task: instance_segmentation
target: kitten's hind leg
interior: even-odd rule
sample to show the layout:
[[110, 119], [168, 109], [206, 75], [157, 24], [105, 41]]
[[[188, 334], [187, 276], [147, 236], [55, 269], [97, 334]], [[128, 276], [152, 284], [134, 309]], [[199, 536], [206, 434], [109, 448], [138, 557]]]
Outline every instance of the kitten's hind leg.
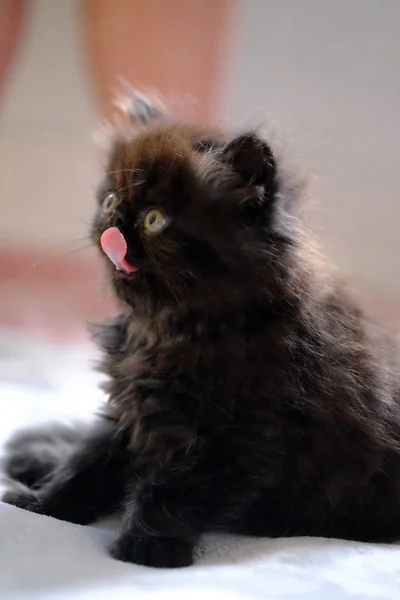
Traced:
[[79, 524], [87, 524], [99, 518], [116, 512], [123, 497], [125, 487], [126, 471], [129, 465], [129, 454], [124, 448], [125, 444], [124, 435], [119, 433], [114, 422], [107, 419], [100, 419], [75, 446], [70, 454], [55, 470], [52, 475], [43, 486], [36, 490], [22, 487], [19, 483], [13, 490], [12, 486], [3, 496], [3, 501], [30, 511]]
[[17, 432], [7, 443], [4, 450], [4, 457], [1, 463], [1, 469], [6, 478], [19, 482], [30, 488], [39, 489], [66, 460], [88, 432], [88, 426], [83, 424], [75, 425], [49, 424], [45, 426], [33, 427]]

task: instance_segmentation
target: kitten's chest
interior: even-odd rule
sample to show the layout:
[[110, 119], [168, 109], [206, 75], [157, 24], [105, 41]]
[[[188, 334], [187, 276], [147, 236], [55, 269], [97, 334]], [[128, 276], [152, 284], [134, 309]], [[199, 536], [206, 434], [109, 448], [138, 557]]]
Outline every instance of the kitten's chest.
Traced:
[[188, 340], [165, 329], [151, 327], [146, 323], [135, 321], [127, 329], [124, 345], [116, 359], [109, 386], [109, 401], [121, 426], [130, 430], [130, 448], [145, 462], [161, 464], [176, 451], [191, 444], [196, 436], [196, 402], [190, 402], [194, 395], [199, 399], [198, 393], [199, 385], [196, 369], [198, 362], [198, 352], [188, 344]]
[[264, 323], [241, 317], [241, 318], [203, 320], [189, 319], [183, 322], [163, 322], [161, 326], [148, 321], [136, 320], [129, 324], [127, 331], [125, 355], [120, 368], [138, 389], [140, 395], [143, 380], [152, 380], [154, 386], [172, 389], [174, 379], [181, 388], [187, 384], [189, 396], [193, 393], [192, 387], [204, 388], [206, 381], [210, 392], [213, 387], [220, 393], [227, 387], [244, 386], [255, 378], [259, 383], [267, 371], [271, 378], [274, 371], [283, 372], [290, 361], [290, 338], [283, 335], [279, 325], [272, 324], [267, 327]]
[[163, 430], [184, 436], [194, 423], [211, 422], [215, 416], [208, 413], [246, 401], [246, 397], [250, 395], [253, 399], [265, 391], [266, 383], [276, 391], [276, 386], [282, 378], [282, 365], [287, 359], [277, 360], [279, 351], [269, 337], [265, 336], [261, 328], [246, 328], [243, 323], [205, 322], [198, 320], [186, 321], [183, 326], [179, 323], [174, 323], [135, 319], [127, 324], [123, 346], [117, 356], [112, 372], [110, 400], [123, 424], [133, 424], [137, 430], [152, 432]]

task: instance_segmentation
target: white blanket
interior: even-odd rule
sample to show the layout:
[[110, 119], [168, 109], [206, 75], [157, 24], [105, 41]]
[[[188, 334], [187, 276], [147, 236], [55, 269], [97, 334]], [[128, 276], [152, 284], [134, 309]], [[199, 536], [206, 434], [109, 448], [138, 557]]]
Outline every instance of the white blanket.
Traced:
[[[250, 599], [315, 600], [360, 599], [400, 600], [400, 546], [371, 545], [320, 539], [303, 539], [259, 540], [226, 536], [210, 537], [204, 540], [203, 549], [194, 567], [171, 571], [160, 571], [117, 562], [108, 556], [106, 547], [116, 534], [114, 530], [78, 526], [33, 514], [0, 503], [0, 598], [6, 600], [64, 599], [69, 600], [87, 599], [100, 600], [144, 599], [201, 600]], [[3, 360], [0, 341], [0, 414], [0, 444], [17, 428], [46, 420], [88, 417], [101, 399], [96, 392], [96, 382], [86, 369], [78, 370], [77, 363], [82, 364], [82, 358], [73, 353], [72, 357], [41, 353], [35, 345], [35, 363], [30, 357], [24, 365], [18, 350], [18, 360], [13, 361], [13, 347], [7, 342]], [[10, 383], [4, 382], [6, 373]]]
[[176, 600], [192, 600], [257, 599], [335, 600], [345, 598], [398, 600], [400, 596], [400, 547], [370, 545], [319, 539], [302, 539], [258, 540], [225, 536], [211, 537], [204, 541], [204, 550], [194, 567], [170, 571], [161, 571], [118, 562], [108, 557], [106, 547], [116, 534], [112, 531], [78, 526], [33, 514], [0, 503], [0, 596], [6, 600], [67, 599], [108, 600], [164, 598]]

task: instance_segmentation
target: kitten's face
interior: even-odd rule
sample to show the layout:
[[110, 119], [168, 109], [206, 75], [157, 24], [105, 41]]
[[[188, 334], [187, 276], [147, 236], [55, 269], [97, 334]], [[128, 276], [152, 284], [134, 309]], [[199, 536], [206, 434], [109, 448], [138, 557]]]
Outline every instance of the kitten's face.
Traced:
[[[275, 162], [268, 146], [254, 135], [242, 136], [228, 142], [221, 133], [185, 125], [161, 125], [149, 127], [129, 141], [117, 141], [111, 153], [107, 175], [98, 199], [99, 204], [91, 233], [96, 244], [107, 251], [103, 253], [116, 295], [138, 310], [155, 310], [169, 304], [190, 305], [201, 303], [227, 302], [247, 293], [254, 282], [271, 263], [271, 256], [276, 255], [278, 237], [283, 244], [283, 237], [274, 233], [273, 216], [276, 191]], [[119, 248], [117, 260], [112, 253], [113, 244]]]

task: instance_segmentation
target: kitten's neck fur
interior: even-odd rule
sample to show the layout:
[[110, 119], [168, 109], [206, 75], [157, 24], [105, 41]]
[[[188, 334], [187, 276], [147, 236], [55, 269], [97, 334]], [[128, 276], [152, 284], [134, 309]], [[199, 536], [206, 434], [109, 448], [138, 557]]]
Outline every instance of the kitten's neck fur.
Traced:
[[[292, 262], [287, 257], [285, 266], [268, 273], [268, 264], [264, 270], [267, 275], [264, 287], [260, 282], [264, 273], [257, 274], [253, 273], [249, 274], [248, 285], [240, 288], [237, 296], [210, 294], [209, 301], [205, 302], [204, 295], [185, 299], [185, 303], [174, 302], [158, 308], [151, 306], [130, 307], [124, 304], [125, 321], [127, 325], [128, 339], [137, 338], [138, 333], [146, 333], [154, 340], [176, 335], [177, 329], [183, 335], [190, 336], [195, 342], [206, 326], [223, 331], [230, 324], [235, 322], [238, 327], [254, 314], [265, 316], [266, 321], [283, 315], [296, 317], [301, 309], [310, 302], [317, 305], [316, 300], [321, 300], [321, 296], [327, 296], [332, 292], [334, 279], [329, 278], [325, 270], [322, 275], [315, 262], [321, 259], [313, 252], [305, 251], [305, 247], [294, 249]], [[302, 252], [302, 261], [298, 261], [297, 252]], [[245, 289], [245, 294], [239, 293]], [[250, 293], [254, 288], [254, 294]]]

